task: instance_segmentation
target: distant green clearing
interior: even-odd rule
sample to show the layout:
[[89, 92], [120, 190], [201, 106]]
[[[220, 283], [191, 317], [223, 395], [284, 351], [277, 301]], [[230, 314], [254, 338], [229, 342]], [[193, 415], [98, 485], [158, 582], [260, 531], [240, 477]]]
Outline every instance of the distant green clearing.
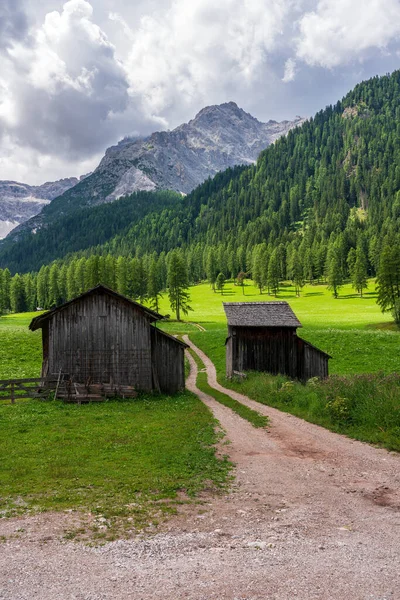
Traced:
[[[216, 362], [220, 374], [225, 370], [225, 341], [227, 333], [226, 319], [222, 303], [233, 301], [261, 301], [284, 300], [289, 302], [304, 327], [297, 331], [301, 336], [332, 356], [329, 367], [330, 373], [344, 375], [359, 373], [372, 373], [382, 371], [386, 373], [397, 372], [400, 367], [400, 332], [390, 320], [390, 315], [383, 315], [376, 303], [374, 282], [370, 280], [368, 292], [361, 299], [348, 284], [342, 287], [338, 300], [333, 298], [325, 285], [309, 285], [304, 287], [300, 298], [296, 298], [293, 286], [284, 286], [277, 298], [262, 293], [248, 281], [243, 296], [241, 288], [232, 284], [227, 284], [223, 294], [213, 292], [208, 283], [190, 287], [192, 312], [185, 318], [191, 321], [199, 323], [208, 330], [204, 348], [212, 348], [213, 354], [209, 356]], [[196, 344], [205, 336], [192, 325], [186, 324], [165, 323], [160, 326], [174, 333], [188, 333]], [[171, 312], [165, 296], [160, 309], [162, 314]]]
[[78, 509], [91, 512], [96, 517], [92, 526], [92, 535], [109, 539], [125, 530], [157, 522], [164, 515], [173, 511], [178, 501], [192, 496], [206, 487], [219, 488], [227, 481], [229, 462], [216, 457], [214, 445], [218, 437], [214, 429], [215, 423], [209, 410], [192, 394], [186, 392], [173, 397], [157, 396], [143, 396], [133, 401], [111, 401], [86, 405], [66, 405], [58, 401], [50, 402], [29, 401], [0, 406], [0, 517], [27, 511]]
[[[292, 285], [283, 287], [277, 299], [288, 301], [304, 326], [298, 331], [301, 336], [334, 357], [330, 362], [330, 374], [371, 373], [381, 371], [388, 373], [400, 370], [400, 332], [390, 320], [390, 315], [383, 315], [376, 303], [374, 282], [370, 280], [368, 292], [361, 299], [348, 284], [341, 289], [339, 298], [335, 300], [324, 285], [304, 286], [300, 299], [296, 297]], [[224, 368], [225, 358], [226, 319], [222, 304], [225, 301], [270, 301], [276, 298], [260, 292], [248, 280], [243, 296], [241, 288], [231, 283], [227, 283], [223, 296], [218, 292], [213, 292], [209, 284], [199, 284], [190, 288], [192, 311], [185, 317], [186, 323], [167, 322], [159, 325], [168, 331], [178, 334], [194, 334], [193, 341], [197, 341], [202, 334], [193, 323], [198, 323], [207, 329], [207, 343], [215, 347], [214, 359], [220, 362], [219, 369]], [[40, 332], [31, 333], [28, 329], [29, 321], [38, 313], [25, 313], [0, 317], [0, 378], [37, 376], [40, 372], [41, 358], [41, 339]], [[160, 314], [172, 314], [166, 293], [161, 301]]]

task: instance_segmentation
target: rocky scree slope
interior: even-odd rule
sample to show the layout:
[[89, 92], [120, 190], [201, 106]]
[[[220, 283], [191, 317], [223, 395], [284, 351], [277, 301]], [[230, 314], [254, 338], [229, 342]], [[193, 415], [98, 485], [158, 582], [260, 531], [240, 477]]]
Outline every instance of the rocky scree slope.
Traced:
[[206, 179], [231, 166], [254, 163], [260, 152], [295, 126], [299, 125], [305, 120], [299, 117], [292, 121], [262, 123], [241, 109], [233, 102], [207, 107], [200, 111], [195, 118], [171, 131], [156, 132], [144, 139], [125, 138], [119, 144], [108, 149], [104, 157], [94, 172], [74, 187], [57, 198], [36, 217], [14, 232], [11, 237], [19, 237], [24, 231], [37, 229], [84, 206], [93, 206], [108, 202], [136, 191], [149, 191], [165, 189], [187, 194]]

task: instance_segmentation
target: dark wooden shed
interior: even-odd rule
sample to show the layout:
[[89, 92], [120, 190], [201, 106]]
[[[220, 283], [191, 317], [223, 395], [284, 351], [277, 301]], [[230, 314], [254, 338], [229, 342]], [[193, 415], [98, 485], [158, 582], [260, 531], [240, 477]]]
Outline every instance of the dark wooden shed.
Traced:
[[186, 344], [156, 328], [154, 324], [164, 317], [159, 314], [103, 286], [99, 285], [74, 299], [33, 319], [30, 325], [31, 331], [42, 328], [43, 352], [42, 376], [53, 375], [61, 372], [69, 375], [75, 382], [112, 383], [116, 385], [127, 385], [141, 391], [158, 390], [167, 393], [172, 393], [185, 388], [184, 369], [184, 351]]
[[312, 377], [326, 378], [328, 374], [328, 361], [331, 357], [297, 335], [297, 329], [301, 324], [287, 302], [255, 302], [223, 303], [228, 322], [228, 337], [226, 341], [226, 377], [232, 377], [236, 372], [240, 373], [251, 370], [268, 372], [274, 374], [283, 374], [295, 379], [305, 381]]

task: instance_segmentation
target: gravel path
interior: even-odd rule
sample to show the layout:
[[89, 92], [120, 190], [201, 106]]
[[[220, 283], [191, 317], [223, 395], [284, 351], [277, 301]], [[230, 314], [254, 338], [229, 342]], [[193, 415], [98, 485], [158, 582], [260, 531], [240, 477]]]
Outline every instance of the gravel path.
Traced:
[[[228, 409], [197, 389], [195, 385], [197, 370], [194, 360], [190, 356], [191, 372], [187, 384], [210, 408], [226, 432], [229, 443], [221, 443], [221, 451], [228, 454], [236, 465], [236, 481], [230, 494], [223, 496], [203, 496], [204, 504], [186, 508], [156, 535], [111, 543], [99, 548], [90, 548], [77, 543], [59, 541], [59, 536], [71, 516], [45, 515], [0, 521], [0, 536], [21, 530], [17, 537], [0, 544], [0, 599], [93, 600], [113, 599], [264, 600], [315, 600], [400, 600], [400, 456], [349, 439], [252, 401], [219, 385], [218, 388], [269, 417], [271, 421], [268, 431], [255, 428]], [[215, 372], [209, 360], [196, 349], [207, 366], [210, 385], [217, 387]]]

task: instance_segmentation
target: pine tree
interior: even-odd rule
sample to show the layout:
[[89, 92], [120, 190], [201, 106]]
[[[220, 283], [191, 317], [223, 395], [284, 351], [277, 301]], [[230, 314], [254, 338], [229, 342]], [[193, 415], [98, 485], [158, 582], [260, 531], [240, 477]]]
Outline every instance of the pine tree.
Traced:
[[3, 281], [3, 271], [4, 270], [0, 269], [0, 317], [4, 312], [4, 300]]
[[37, 285], [36, 283], [37, 291], [37, 303], [39, 308], [44, 309], [49, 308], [48, 295], [49, 288], [48, 286], [49, 270], [49, 266], [42, 266], [37, 276]]
[[11, 281], [11, 274], [8, 268], [6, 268], [3, 272], [3, 310], [6, 311], [11, 309], [10, 295]]
[[208, 252], [207, 259], [206, 270], [207, 274], [207, 278], [213, 289], [215, 292], [215, 285], [217, 274], [217, 261], [214, 249], [213, 247], [210, 247]]
[[241, 271], [240, 271], [237, 276], [237, 285], [239, 285], [242, 289], [242, 294], [245, 295], [245, 280], [247, 275], [245, 272]]
[[26, 305], [26, 310], [30, 311], [34, 311], [36, 307], [36, 283], [31, 273], [27, 273], [22, 277], [24, 289], [24, 293]]
[[333, 295], [336, 299], [340, 288], [343, 284], [343, 274], [340, 256], [337, 248], [333, 246], [328, 254], [327, 276], [328, 286], [329, 290], [333, 291]]
[[145, 301], [147, 294], [147, 276], [143, 261], [138, 258], [133, 258], [130, 264], [130, 286], [129, 295], [133, 298], [141, 302]]
[[348, 269], [350, 276], [351, 281], [353, 282], [354, 280], [354, 274], [355, 266], [357, 258], [357, 254], [355, 249], [353, 246], [349, 251], [347, 258], [347, 263]]
[[77, 294], [79, 295], [83, 293], [88, 289], [85, 282], [86, 263], [86, 259], [83, 257], [79, 259], [76, 265], [75, 275], [76, 287]]
[[116, 262], [116, 283], [117, 293], [127, 296], [128, 292], [128, 262], [126, 258], [127, 257], [119, 256]]
[[88, 289], [94, 288], [96, 286], [100, 283], [99, 256], [97, 255], [93, 255], [88, 258], [86, 262], [85, 275], [85, 288]]
[[10, 292], [10, 298], [11, 308], [12, 312], [16, 313], [23, 312], [27, 310], [27, 306], [26, 302], [25, 291], [22, 277], [18, 273], [11, 279]]
[[48, 301], [50, 306], [59, 306], [61, 303], [61, 298], [59, 286], [59, 266], [54, 262], [50, 268], [48, 284]]
[[66, 280], [67, 288], [67, 300], [70, 300], [74, 298], [78, 295], [78, 290], [76, 282], [76, 261], [72, 260], [67, 269], [67, 282]]
[[300, 296], [301, 289], [304, 285], [304, 269], [302, 264], [300, 260], [298, 251], [295, 251], [292, 256], [292, 282], [295, 288], [296, 296]]
[[162, 296], [161, 292], [162, 290], [162, 284], [158, 265], [157, 260], [153, 258], [150, 264], [148, 275], [147, 284], [147, 295], [150, 302], [150, 307], [157, 312], [159, 312], [159, 301]]
[[254, 247], [252, 257], [252, 277], [254, 282], [258, 287], [261, 295], [266, 282], [265, 269], [265, 265], [267, 258], [267, 249], [266, 244], [260, 244]]
[[168, 263], [168, 273], [167, 282], [169, 299], [172, 310], [175, 311], [177, 320], [180, 321], [181, 312], [187, 316], [189, 310], [193, 310], [189, 305], [190, 297], [187, 291], [188, 285], [188, 278], [186, 264], [180, 252], [175, 250], [170, 253]]

